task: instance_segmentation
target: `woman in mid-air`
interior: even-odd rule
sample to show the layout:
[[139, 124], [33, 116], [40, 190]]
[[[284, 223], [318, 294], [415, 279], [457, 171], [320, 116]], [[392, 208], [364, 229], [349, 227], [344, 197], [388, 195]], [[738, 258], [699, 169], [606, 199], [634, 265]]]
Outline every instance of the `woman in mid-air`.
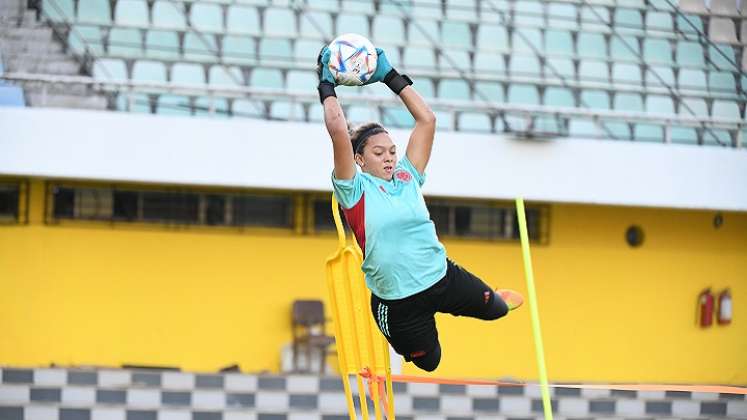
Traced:
[[336, 82], [329, 69], [330, 50], [325, 46], [318, 56], [319, 94], [324, 110], [325, 124], [333, 143], [334, 165], [332, 180], [335, 195], [364, 255], [362, 267], [368, 287], [371, 291], [371, 310], [378, 327], [397, 353], [423, 370], [434, 371], [442, 358], [434, 314], [439, 312], [488, 320], [499, 319], [523, 303], [522, 295], [510, 290], [494, 290], [480, 279], [448, 259], [431, 220], [421, 190], [425, 180], [425, 170], [431, 154], [436, 125], [435, 115], [414, 88], [412, 80], [393, 69], [383, 51], [379, 48], [376, 71], [366, 83], [382, 82], [398, 95], [415, 120], [405, 154], [399, 161], [396, 147], [386, 129], [378, 123], [367, 123], [350, 131], [335, 93]]

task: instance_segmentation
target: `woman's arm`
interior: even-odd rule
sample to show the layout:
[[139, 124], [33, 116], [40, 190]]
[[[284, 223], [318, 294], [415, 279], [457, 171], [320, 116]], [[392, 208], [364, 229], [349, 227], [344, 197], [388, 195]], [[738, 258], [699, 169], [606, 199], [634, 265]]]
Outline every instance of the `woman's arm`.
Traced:
[[352, 179], [356, 172], [351, 141], [348, 132], [347, 123], [342, 110], [336, 97], [330, 96], [325, 98], [323, 103], [325, 124], [333, 144], [335, 178], [340, 179]]
[[336, 84], [328, 68], [330, 53], [328, 47], [323, 47], [317, 59], [317, 72], [319, 79], [318, 89], [320, 100], [324, 109], [324, 117], [325, 125], [333, 143], [334, 163], [334, 176], [338, 179], [352, 179], [356, 173], [352, 145], [350, 139], [346, 120], [335, 93], [334, 88]]
[[436, 118], [433, 112], [423, 99], [412, 86], [407, 86], [401, 90], [399, 96], [415, 120], [415, 126], [410, 136], [406, 152], [408, 158], [418, 171], [422, 174], [425, 170], [431, 154], [434, 139], [436, 124]]

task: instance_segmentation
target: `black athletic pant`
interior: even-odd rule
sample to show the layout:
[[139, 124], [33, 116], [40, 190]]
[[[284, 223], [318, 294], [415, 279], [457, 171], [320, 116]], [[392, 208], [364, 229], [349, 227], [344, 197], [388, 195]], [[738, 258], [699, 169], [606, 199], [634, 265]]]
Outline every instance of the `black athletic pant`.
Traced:
[[371, 307], [374, 318], [380, 330], [395, 350], [407, 360], [411, 361], [420, 368], [427, 371], [435, 370], [441, 359], [441, 350], [434, 316], [436, 312], [448, 313], [457, 316], [466, 316], [486, 320], [495, 320], [507, 314], [508, 308], [505, 302], [484, 282], [447, 258], [447, 272], [444, 278], [426, 290], [405, 298], [396, 300], [383, 300], [372, 294], [371, 299]]

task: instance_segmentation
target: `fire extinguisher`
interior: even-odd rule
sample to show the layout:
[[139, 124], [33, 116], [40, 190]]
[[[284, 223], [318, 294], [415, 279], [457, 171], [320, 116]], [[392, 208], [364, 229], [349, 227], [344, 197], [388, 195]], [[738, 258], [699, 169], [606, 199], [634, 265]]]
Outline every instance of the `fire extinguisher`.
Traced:
[[715, 299], [709, 288], [702, 291], [698, 296], [697, 315], [698, 325], [702, 328], [706, 328], [711, 326], [713, 322], [713, 316]]
[[731, 323], [732, 315], [732, 300], [729, 289], [726, 289], [719, 293], [718, 300], [718, 312], [717, 321], [719, 325], [727, 325]]

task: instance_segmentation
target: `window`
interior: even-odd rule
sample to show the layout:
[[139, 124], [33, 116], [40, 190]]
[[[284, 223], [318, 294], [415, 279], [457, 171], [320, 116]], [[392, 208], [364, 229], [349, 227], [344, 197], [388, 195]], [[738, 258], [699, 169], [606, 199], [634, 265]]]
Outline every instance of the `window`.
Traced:
[[0, 183], [0, 223], [18, 223], [20, 220], [20, 183], [4, 183]]
[[51, 221], [70, 220], [89, 220], [115, 222], [136, 222], [187, 225], [227, 226], [247, 226], [291, 228], [293, 224], [293, 202], [291, 194], [275, 194], [259, 195], [243, 193], [222, 193], [181, 190], [175, 191], [144, 189], [100, 187], [80, 187], [65, 185], [51, 185], [49, 189], [51, 206], [50, 213]]
[[[428, 201], [428, 207], [431, 218], [434, 223], [439, 236], [449, 236], [495, 240], [514, 240], [519, 238], [518, 220], [516, 216], [516, 211], [512, 204], [476, 203], [434, 199]], [[545, 238], [542, 221], [547, 218], [546, 213], [541, 207], [528, 207], [526, 211], [527, 224], [530, 240], [543, 242]]]

